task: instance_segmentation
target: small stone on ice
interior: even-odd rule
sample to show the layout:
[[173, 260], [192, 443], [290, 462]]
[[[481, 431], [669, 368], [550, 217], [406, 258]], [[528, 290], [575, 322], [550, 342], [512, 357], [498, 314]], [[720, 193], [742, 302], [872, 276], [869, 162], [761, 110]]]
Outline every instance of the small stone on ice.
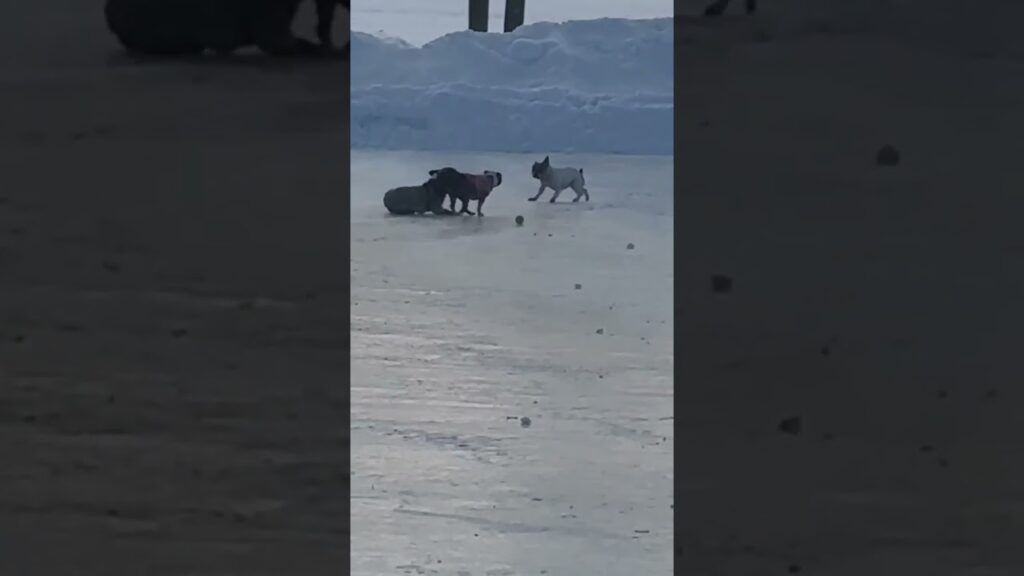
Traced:
[[582, 287], [583, 286], [579, 283], [577, 283], [576, 282], [575, 287], [576, 290], [580, 290]]
[[530, 426], [532, 422], [530, 418], [525, 416], [520, 419], [521, 426], [525, 428]]
[[596, 330], [596, 334], [600, 334], [598, 335], [604, 334], [604, 332], [603, 328], [600, 328]]
[[522, 226], [524, 222], [524, 217], [521, 215], [517, 215], [515, 219], [515, 222], [517, 226]]
[[781, 421], [778, 426], [779, 431], [787, 434], [800, 435], [802, 431], [802, 421], [800, 417], [796, 416], [788, 418]]
[[714, 293], [722, 294], [731, 292], [733, 287], [733, 279], [729, 276], [721, 274], [716, 274], [712, 276], [712, 289]]
[[628, 243], [626, 248], [629, 250], [633, 250], [635, 247], [636, 246], [632, 243]]
[[884, 166], [894, 166], [900, 164], [900, 153], [893, 145], [885, 145], [879, 149], [876, 155], [876, 164]]

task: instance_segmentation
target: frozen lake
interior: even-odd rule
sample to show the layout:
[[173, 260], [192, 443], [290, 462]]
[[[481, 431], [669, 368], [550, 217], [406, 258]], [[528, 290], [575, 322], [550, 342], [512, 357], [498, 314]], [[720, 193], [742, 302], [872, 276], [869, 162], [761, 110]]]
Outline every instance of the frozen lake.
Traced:
[[[550, 190], [535, 204], [525, 201], [538, 190], [529, 168], [540, 156], [513, 154], [352, 151], [352, 574], [362, 576], [402, 574], [515, 575], [672, 574], [672, 157], [552, 155], [552, 165], [583, 167], [592, 202], [571, 204], [572, 191], [563, 192], [557, 205], [549, 204]], [[501, 171], [505, 180], [484, 205], [485, 217], [388, 216], [380, 200], [387, 188], [424, 182], [428, 170], [446, 165], [474, 173], [489, 169]], [[524, 215], [525, 225], [516, 227], [515, 215]]]

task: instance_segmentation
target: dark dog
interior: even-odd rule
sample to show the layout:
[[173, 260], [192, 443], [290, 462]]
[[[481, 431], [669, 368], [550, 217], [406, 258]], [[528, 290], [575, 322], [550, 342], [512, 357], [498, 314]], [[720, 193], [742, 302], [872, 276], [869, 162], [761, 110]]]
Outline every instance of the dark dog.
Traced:
[[410, 186], [400, 187], [389, 190], [385, 193], [383, 201], [386, 208], [390, 213], [398, 215], [409, 215], [430, 212], [436, 215], [452, 215], [452, 211], [443, 208], [444, 200], [454, 189], [464, 186], [464, 178], [462, 174], [450, 168], [429, 171], [430, 179], [418, 186]]
[[125, 48], [134, 52], [165, 56], [199, 55], [207, 49], [226, 55], [246, 46], [255, 46], [265, 53], [274, 56], [343, 57], [344, 50], [336, 50], [330, 42], [330, 32], [336, 4], [348, 5], [349, 0], [316, 0], [318, 17], [317, 30], [321, 44], [297, 37], [290, 30], [302, 0], [106, 0], [105, 11], [107, 26]]
[[[452, 179], [453, 185], [449, 193], [450, 203], [450, 210], [454, 212], [456, 199], [461, 200], [462, 205], [457, 214], [466, 214], [473, 215], [474, 213], [468, 209], [468, 203], [473, 200], [477, 201], [477, 217], [483, 217], [482, 205], [494, 188], [500, 186], [502, 179], [502, 173], [495, 171], [485, 170], [483, 174], [473, 174], [461, 173], [454, 169], [449, 167], [431, 173], [445, 171]], [[462, 179], [456, 180], [454, 175], [458, 175]]]
[[[704, 15], [707, 17], [716, 17], [722, 15], [726, 10], [731, 0], [715, 0], [704, 10]], [[757, 0], [746, 0], [746, 12], [750, 14], [755, 12], [757, 8]]]

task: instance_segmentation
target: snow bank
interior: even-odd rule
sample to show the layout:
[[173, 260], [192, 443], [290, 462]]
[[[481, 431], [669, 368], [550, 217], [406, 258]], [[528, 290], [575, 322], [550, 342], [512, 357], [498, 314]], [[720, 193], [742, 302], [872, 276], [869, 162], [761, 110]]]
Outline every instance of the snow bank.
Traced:
[[672, 153], [673, 90], [672, 23], [671, 18], [642, 20], [608, 19], [530, 24], [510, 34], [463, 32], [449, 34], [418, 48], [398, 39], [352, 32], [351, 138], [353, 148], [531, 152], [589, 152], [668, 155]]

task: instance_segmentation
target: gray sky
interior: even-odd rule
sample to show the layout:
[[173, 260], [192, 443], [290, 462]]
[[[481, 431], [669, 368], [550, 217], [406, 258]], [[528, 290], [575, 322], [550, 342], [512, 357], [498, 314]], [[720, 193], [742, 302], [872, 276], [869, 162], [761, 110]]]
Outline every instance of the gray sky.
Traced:
[[[447, 33], [466, 29], [468, 17], [468, 0], [373, 0], [353, 3], [351, 25], [352, 30], [396, 36], [418, 45]], [[526, 0], [526, 23], [541, 21], [561, 21], [573, 19], [590, 19], [606, 17], [635, 18], [670, 17], [673, 13], [673, 3], [669, 0], [630, 0], [626, 2], [619, 0]], [[491, 21], [489, 27], [492, 31], [501, 30], [505, 1], [501, 0], [490, 0]]]

